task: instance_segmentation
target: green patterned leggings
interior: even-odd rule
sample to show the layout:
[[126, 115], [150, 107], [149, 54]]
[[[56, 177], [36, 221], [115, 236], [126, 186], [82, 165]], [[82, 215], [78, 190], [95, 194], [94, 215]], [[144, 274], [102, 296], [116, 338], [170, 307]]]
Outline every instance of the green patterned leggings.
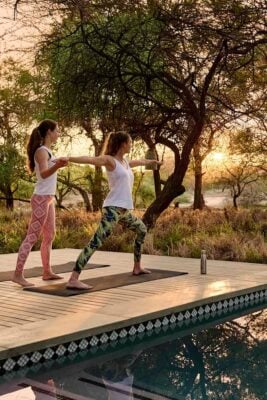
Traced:
[[136, 236], [134, 244], [134, 261], [136, 262], [140, 261], [141, 257], [141, 250], [147, 230], [145, 224], [138, 218], [132, 215], [130, 211], [122, 208], [113, 206], [104, 207], [102, 211], [102, 218], [98, 227], [95, 233], [88, 244], [83, 250], [80, 254], [75, 264], [74, 271], [80, 273], [92, 255], [103, 243], [106, 238], [111, 234], [114, 227], [117, 223], [121, 224], [124, 227], [136, 232]]

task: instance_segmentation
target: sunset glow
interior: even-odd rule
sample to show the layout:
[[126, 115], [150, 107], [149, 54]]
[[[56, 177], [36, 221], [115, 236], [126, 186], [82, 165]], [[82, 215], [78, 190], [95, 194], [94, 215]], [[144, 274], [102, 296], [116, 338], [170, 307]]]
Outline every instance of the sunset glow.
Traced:
[[212, 159], [216, 162], [216, 161], [219, 162], [223, 161], [225, 158], [225, 154], [221, 152], [214, 152], [211, 156]]

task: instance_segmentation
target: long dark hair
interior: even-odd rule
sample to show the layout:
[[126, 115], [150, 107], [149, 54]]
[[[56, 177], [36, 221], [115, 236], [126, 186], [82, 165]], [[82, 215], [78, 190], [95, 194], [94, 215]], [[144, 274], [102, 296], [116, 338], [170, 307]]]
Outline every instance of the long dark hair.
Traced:
[[107, 155], [115, 156], [123, 143], [127, 143], [128, 142], [130, 138], [129, 134], [125, 132], [119, 131], [120, 132], [112, 133], [110, 134], [105, 152], [106, 156]]
[[49, 129], [52, 131], [56, 128], [57, 124], [57, 122], [53, 120], [47, 119], [41, 122], [38, 127], [34, 128], [32, 132], [27, 145], [28, 165], [31, 172], [33, 172], [35, 167], [34, 155], [36, 151], [43, 143]]

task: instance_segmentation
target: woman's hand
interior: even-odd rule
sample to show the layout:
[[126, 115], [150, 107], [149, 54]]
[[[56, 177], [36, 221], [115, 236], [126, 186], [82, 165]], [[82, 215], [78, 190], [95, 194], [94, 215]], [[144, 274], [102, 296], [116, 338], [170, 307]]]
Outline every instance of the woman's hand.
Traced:
[[151, 164], [158, 165], [160, 166], [164, 164], [163, 163], [162, 161], [154, 160], [149, 160]]
[[66, 166], [67, 164], [68, 166], [69, 158], [67, 157], [60, 157], [53, 160], [53, 161], [57, 167], [57, 168], [61, 168]]

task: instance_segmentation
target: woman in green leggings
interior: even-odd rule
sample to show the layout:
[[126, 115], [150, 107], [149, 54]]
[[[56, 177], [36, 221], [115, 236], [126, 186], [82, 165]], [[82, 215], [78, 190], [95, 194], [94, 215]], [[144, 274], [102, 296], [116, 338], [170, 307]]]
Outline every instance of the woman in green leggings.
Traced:
[[76, 261], [75, 267], [67, 284], [67, 288], [86, 289], [90, 289], [91, 287], [78, 280], [82, 270], [94, 252], [101, 246], [103, 242], [111, 233], [114, 227], [118, 223], [135, 232], [136, 236], [134, 244], [134, 261], [133, 274], [135, 275], [151, 273], [150, 271], [141, 267], [141, 250], [147, 230], [142, 220], [134, 216], [131, 212], [133, 208], [132, 191], [133, 183], [134, 179], [131, 167], [142, 166], [154, 164], [163, 164], [156, 160], [144, 160], [146, 159], [128, 161], [123, 157], [130, 152], [132, 142], [130, 137], [127, 133], [121, 132], [111, 134], [109, 138], [105, 155], [96, 157], [81, 156], [68, 158], [69, 162], [91, 164], [100, 167], [104, 166], [106, 168], [109, 186], [110, 190], [103, 204], [102, 217], [98, 228], [86, 247], [82, 251]]

